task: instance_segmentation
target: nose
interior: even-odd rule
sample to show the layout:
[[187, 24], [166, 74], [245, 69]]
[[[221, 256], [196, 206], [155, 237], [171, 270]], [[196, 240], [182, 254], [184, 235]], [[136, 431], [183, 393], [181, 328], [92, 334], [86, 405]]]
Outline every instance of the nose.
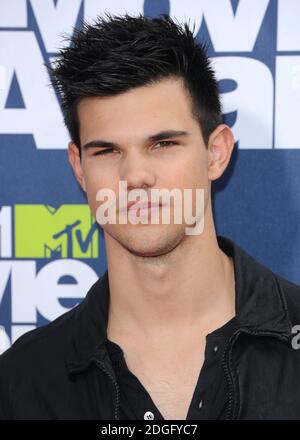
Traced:
[[129, 191], [133, 189], [140, 188], [145, 188], [154, 186], [156, 181], [156, 172], [150, 158], [144, 152], [131, 151], [124, 157], [120, 166], [119, 174], [120, 180], [127, 180], [127, 190]]

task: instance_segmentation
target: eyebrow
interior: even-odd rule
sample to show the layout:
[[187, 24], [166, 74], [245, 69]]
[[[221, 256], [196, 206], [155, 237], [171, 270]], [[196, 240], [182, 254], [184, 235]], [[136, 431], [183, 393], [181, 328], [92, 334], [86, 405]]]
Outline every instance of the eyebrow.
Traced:
[[[147, 141], [153, 142], [166, 139], [173, 138], [188, 136], [190, 133], [186, 131], [170, 130], [165, 130], [158, 133], [151, 135], [146, 138]], [[82, 150], [86, 150], [90, 148], [100, 147], [107, 148], [120, 148], [119, 144], [104, 140], [98, 139], [89, 142], [84, 145], [83, 144]]]

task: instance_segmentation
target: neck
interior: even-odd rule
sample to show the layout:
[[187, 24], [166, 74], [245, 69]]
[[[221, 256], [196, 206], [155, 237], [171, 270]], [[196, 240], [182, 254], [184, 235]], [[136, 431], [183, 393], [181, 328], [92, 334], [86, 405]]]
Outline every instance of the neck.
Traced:
[[233, 261], [219, 248], [210, 210], [210, 218], [205, 220], [206, 227], [201, 235], [188, 236], [172, 251], [168, 254], [160, 257], [141, 258], [131, 254], [110, 236], [105, 236], [110, 294], [109, 319], [107, 333], [109, 338], [132, 338], [138, 336], [143, 339], [155, 341], [171, 340], [175, 337], [190, 338], [191, 333], [198, 334], [206, 334], [223, 325], [235, 315], [235, 290]]

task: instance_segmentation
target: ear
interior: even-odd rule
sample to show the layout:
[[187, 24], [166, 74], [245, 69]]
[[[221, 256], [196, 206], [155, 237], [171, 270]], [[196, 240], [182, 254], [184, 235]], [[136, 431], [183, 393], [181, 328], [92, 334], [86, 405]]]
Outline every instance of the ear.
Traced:
[[225, 124], [221, 124], [210, 134], [208, 142], [208, 176], [209, 180], [215, 180], [219, 178], [223, 173], [227, 167], [228, 163], [229, 163], [234, 146], [234, 137], [232, 132], [229, 127]]
[[68, 157], [75, 176], [82, 189], [86, 192], [86, 186], [82, 168], [81, 163], [81, 161], [79, 153], [79, 148], [73, 142], [69, 142], [68, 147]]

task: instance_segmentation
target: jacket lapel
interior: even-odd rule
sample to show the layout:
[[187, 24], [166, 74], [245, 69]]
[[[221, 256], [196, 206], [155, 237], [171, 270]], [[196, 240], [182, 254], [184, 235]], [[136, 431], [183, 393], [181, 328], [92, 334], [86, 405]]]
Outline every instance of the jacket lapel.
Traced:
[[[280, 333], [287, 336], [291, 336], [291, 330], [292, 326], [287, 308], [285, 296], [280, 284], [274, 273], [266, 267], [258, 262], [230, 239], [222, 236], [217, 236], [219, 246], [229, 257], [233, 258], [236, 286], [236, 318], [241, 328], [251, 328], [256, 330]], [[78, 306], [72, 310], [74, 319], [70, 341], [70, 349], [66, 357], [66, 366], [71, 375], [86, 370], [95, 357], [103, 361], [112, 371], [105, 343], [107, 336], [107, 332], [109, 301], [109, 290], [108, 273], [107, 269], [101, 278], [91, 287], [86, 296]]]

